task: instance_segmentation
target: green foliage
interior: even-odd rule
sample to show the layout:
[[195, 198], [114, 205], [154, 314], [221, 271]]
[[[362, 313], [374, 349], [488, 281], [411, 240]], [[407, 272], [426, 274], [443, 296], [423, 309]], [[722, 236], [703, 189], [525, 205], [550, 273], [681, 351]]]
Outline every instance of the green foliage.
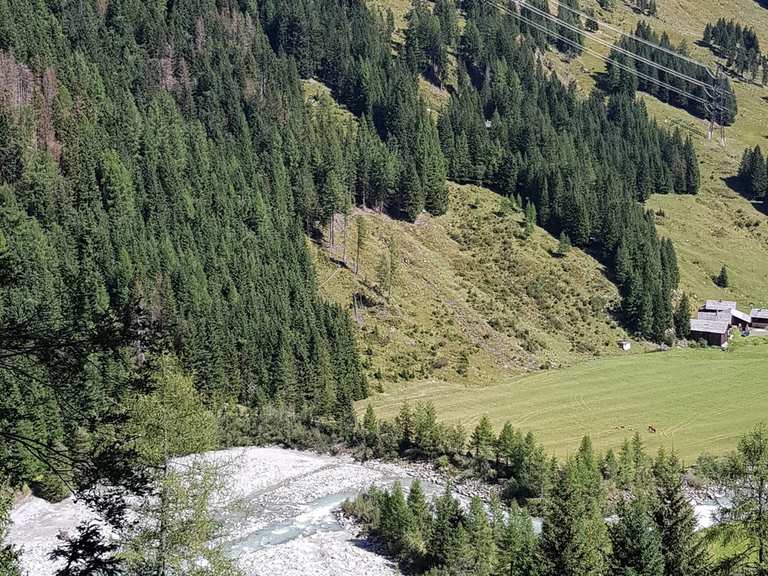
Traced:
[[734, 553], [723, 563], [738, 567], [746, 573], [762, 574], [768, 570], [768, 487], [768, 427], [762, 422], [740, 438], [735, 451], [716, 463], [715, 470], [710, 472], [712, 479], [728, 491], [730, 501], [728, 506], [721, 507], [720, 512], [722, 519], [721, 524], [714, 529], [712, 536], [731, 543]]
[[5, 479], [0, 478], [0, 574], [7, 576], [21, 576], [21, 569], [19, 565], [19, 552], [15, 547], [5, 543], [7, 538], [7, 530], [9, 522], [8, 515], [9, 515], [12, 502], [12, 493]]
[[542, 551], [545, 561], [545, 574], [553, 576], [583, 576], [604, 574], [608, 568], [610, 543], [602, 514], [602, 490], [599, 473], [589, 440], [585, 438], [577, 455], [568, 459], [560, 471], [547, 504], [541, 543]]
[[612, 547], [611, 564], [611, 573], [617, 576], [664, 576], [664, 562], [661, 550], [661, 539], [657, 528], [650, 514], [648, 504], [641, 498], [636, 498], [630, 502], [620, 502], [618, 511], [619, 521], [609, 528]]
[[690, 324], [691, 312], [689, 300], [687, 294], [683, 294], [675, 310], [674, 317], [674, 323], [676, 335], [682, 339], [687, 338], [690, 332]]
[[221, 515], [215, 508], [218, 495], [226, 476], [226, 471], [221, 464], [214, 464], [194, 457], [167, 471], [159, 480], [157, 499], [145, 501], [139, 510], [139, 521], [127, 538], [122, 555], [127, 575], [136, 576], [147, 574], [210, 576], [239, 576], [241, 572], [221, 541], [222, 533]]
[[728, 288], [730, 284], [727, 266], [724, 264], [721, 268], [720, 272], [718, 274], [715, 278], [715, 282], [719, 287], [724, 288]]
[[738, 176], [740, 183], [746, 194], [751, 199], [759, 199], [768, 196], [768, 165], [758, 145], [754, 149], [746, 148], [739, 167]]
[[496, 573], [500, 576], [536, 576], [541, 573], [536, 537], [534, 533], [530, 517], [528, 513], [513, 503], [508, 512], [508, 517], [502, 533], [498, 548], [498, 565]]
[[[612, 50], [610, 57], [622, 66], [616, 66], [609, 62], [607, 74], [607, 86], [612, 91], [633, 93], [637, 89], [644, 91], [671, 105], [686, 109], [691, 113], [700, 117], [709, 119], [711, 115], [704, 104], [703, 91], [699, 85], [688, 81], [676, 82], [676, 77], [660, 69], [646, 69], [644, 64]], [[718, 112], [715, 120], [726, 125], [734, 123], [738, 110], [735, 95], [728, 79], [713, 81], [709, 73], [705, 68], [669, 53], [675, 51], [685, 56], [689, 53], [684, 42], [677, 46], [673, 46], [667, 33], [657, 34], [647, 22], [641, 20], [637, 24], [633, 37], [622, 37], [616, 45], [654, 63], [722, 91], [721, 105], [725, 109]], [[689, 169], [676, 171], [677, 182], [674, 188], [678, 193], [687, 192], [687, 188], [693, 188], [694, 182], [685, 183], [686, 174], [691, 177], [695, 176], [699, 173], [691, 165]], [[699, 101], [690, 99], [678, 91], [668, 90], [663, 84], [676, 86], [679, 90], [699, 96]], [[634, 67], [652, 80], [632, 75], [626, 71], [625, 67]], [[678, 165], [682, 169], [688, 161], [687, 154]], [[668, 50], [662, 51], [653, 49], [650, 45], [660, 45]]]
[[175, 361], [165, 355], [158, 360], [158, 367], [152, 378], [152, 391], [148, 394], [138, 396], [127, 401], [128, 424], [125, 431], [128, 438], [134, 439], [137, 454], [149, 466], [166, 465], [170, 458], [207, 451], [215, 447], [219, 433], [216, 415], [205, 406], [190, 377], [183, 374]]
[[[459, 79], [447, 111], [437, 121], [449, 177], [460, 182], [482, 182], [509, 196], [520, 194], [525, 203], [525, 236], [531, 235], [537, 222], [555, 235], [566, 234], [574, 246], [595, 248], [600, 259], [612, 270], [622, 294], [622, 313], [626, 326], [645, 338], [660, 341], [672, 323], [671, 286], [676, 283], [677, 267], [673, 253], [657, 235], [654, 222], [640, 205], [654, 193], [696, 193], [700, 182], [698, 162], [692, 144], [677, 131], [670, 133], [660, 128], [632, 96], [619, 89], [607, 100], [596, 94], [583, 101], [556, 78], [536, 73], [536, 50], [544, 48], [548, 40], [515, 19], [499, 17], [497, 10], [467, 10], [468, 20], [461, 43]], [[524, 41], [498, 43], [498, 38], [518, 38], [522, 32]], [[578, 53], [578, 43], [559, 48]], [[575, 17], [563, 7], [560, 15], [568, 20]], [[571, 30], [558, 30], [561, 36], [577, 35]], [[548, 10], [546, 3], [537, 3], [539, 9]], [[541, 18], [530, 12], [530, 19]]]
[[687, 498], [683, 488], [681, 466], [675, 455], [660, 451], [653, 465], [655, 493], [653, 516], [661, 537], [661, 549], [664, 562], [664, 574], [672, 576], [686, 576], [700, 574], [707, 565], [706, 551], [695, 533], [696, 523], [693, 509]]
[[474, 452], [475, 459], [487, 461], [493, 456], [493, 447], [495, 439], [495, 433], [488, 417], [484, 415], [472, 433], [470, 441], [470, 446]]
[[752, 80], [756, 80], [759, 69], [762, 63], [764, 74], [766, 69], [765, 57], [762, 55], [758, 37], [754, 29], [748, 26], [743, 26], [734, 20], [727, 21], [722, 17], [713, 25], [709, 22], [704, 29], [703, 38], [703, 43], [711, 48], [715, 54], [726, 59], [726, 65], [734, 69], [735, 73], [745, 76], [750, 72]]

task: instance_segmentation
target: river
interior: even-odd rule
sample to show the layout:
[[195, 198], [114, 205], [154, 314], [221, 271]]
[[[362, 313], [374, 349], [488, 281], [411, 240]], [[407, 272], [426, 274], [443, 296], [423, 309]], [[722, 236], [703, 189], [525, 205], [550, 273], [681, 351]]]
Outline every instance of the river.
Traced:
[[[222, 493], [227, 504], [243, 502], [243, 506], [227, 506], [225, 543], [246, 576], [295, 576], [308, 574], [323, 576], [354, 573], [369, 576], [391, 576], [401, 574], [392, 562], [368, 549], [365, 541], [358, 539], [338, 522], [335, 512], [343, 501], [372, 485], [389, 486], [398, 480], [406, 487], [411, 483], [413, 472], [396, 464], [377, 462], [360, 463], [347, 456], [334, 456], [277, 448], [250, 447], [212, 452], [202, 456], [221, 465], [226, 471], [226, 485]], [[30, 576], [52, 576], [57, 566], [48, 559], [48, 554], [57, 545], [57, 533], [71, 531], [90, 515], [87, 508], [70, 498], [54, 505], [34, 497], [27, 497], [11, 513], [10, 542], [22, 548], [23, 567]], [[714, 506], [700, 505], [695, 507], [699, 526], [703, 528], [711, 524], [711, 516]], [[428, 497], [442, 489], [428, 482], [422, 482]], [[541, 530], [541, 521], [534, 518], [536, 532]]]
[[[225, 543], [247, 576], [287, 576], [310, 574], [319, 576], [343, 574], [354, 568], [354, 573], [375, 576], [388, 576], [400, 573], [390, 561], [374, 553], [338, 522], [335, 512], [343, 501], [372, 485], [389, 486], [399, 479], [406, 487], [412, 479], [410, 472], [394, 464], [375, 462], [361, 464], [346, 456], [328, 456], [278, 448], [244, 448], [207, 453], [205, 458], [225, 464], [227, 483], [224, 493], [230, 502], [243, 502], [246, 506], [235, 506], [227, 518]], [[12, 511], [9, 541], [23, 549], [23, 566], [30, 576], [50, 576], [56, 567], [47, 556], [57, 543], [57, 533], [70, 531], [89, 516], [89, 511], [71, 498], [54, 504], [29, 496]], [[438, 486], [425, 485], [428, 494], [438, 491]]]

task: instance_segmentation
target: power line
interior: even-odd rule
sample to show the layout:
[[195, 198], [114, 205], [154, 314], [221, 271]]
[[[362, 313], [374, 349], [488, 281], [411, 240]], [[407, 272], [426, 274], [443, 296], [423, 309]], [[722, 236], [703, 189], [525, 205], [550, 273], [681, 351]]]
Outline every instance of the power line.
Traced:
[[679, 78], [685, 81], [703, 88], [710, 88], [720, 92], [720, 89], [710, 84], [658, 63], [637, 54], [618, 45], [611, 44], [609, 41], [604, 40], [574, 24], [567, 22], [562, 19], [536, 7], [525, 4], [524, 8], [552, 22], [556, 25], [560, 26], [579, 34], [613, 50], [666, 73], [671, 76]]
[[[551, 30], [544, 25], [536, 22], [505, 6], [496, 3], [492, 0], [485, 0], [487, 4], [509, 15], [513, 16], [555, 38], [562, 41], [571, 46], [589, 53], [613, 65], [649, 82], [656, 84], [663, 88], [683, 96], [691, 100], [707, 106], [712, 104], [708, 101], [696, 95], [690, 93], [638, 71], [636, 68], [629, 66], [582, 45]], [[725, 109], [716, 104], [714, 105], [719, 109]]]
[[632, 33], [626, 32], [603, 21], [599, 20], [594, 16], [589, 15], [584, 12], [562, 3], [557, 0], [547, 0], [554, 3], [558, 8], [562, 8], [590, 20], [597, 22], [600, 28], [606, 28], [652, 48], [656, 49], [705, 69], [709, 76], [715, 79], [716, 77], [706, 65], [696, 60], [676, 51], [654, 43], [644, 39]]

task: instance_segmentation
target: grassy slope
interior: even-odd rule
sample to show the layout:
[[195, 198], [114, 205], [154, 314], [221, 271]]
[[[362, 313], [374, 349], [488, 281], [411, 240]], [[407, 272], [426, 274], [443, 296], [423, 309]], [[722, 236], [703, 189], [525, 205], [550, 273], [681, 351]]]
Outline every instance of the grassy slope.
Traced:
[[[522, 214], [508, 207], [503, 199], [487, 189], [451, 184], [451, 208], [446, 215], [435, 218], [425, 216], [414, 224], [397, 221], [370, 211], [356, 211], [349, 220], [348, 268], [337, 263], [344, 257], [340, 240], [332, 255], [328, 247], [312, 246], [322, 292], [345, 306], [351, 306], [353, 292], [363, 293], [366, 304], [362, 309], [361, 343], [374, 382], [387, 391], [399, 380], [443, 380], [458, 385], [485, 385], [547, 364], [555, 366], [572, 364], [594, 356], [618, 353], [616, 341], [626, 335], [604, 312], [618, 300], [615, 288], [604, 276], [602, 268], [594, 259], [575, 249], [564, 258], [555, 257], [558, 242], [539, 228], [530, 239], [522, 238]], [[378, 290], [376, 268], [388, 240], [396, 237], [400, 259], [399, 280], [388, 303]], [[354, 275], [356, 219], [365, 218], [370, 229], [359, 275]]]
[[[395, 415], [403, 400], [432, 400], [442, 418], [471, 425], [483, 414], [488, 414], [498, 429], [507, 418], [516, 426], [534, 431], [549, 451], [561, 455], [574, 450], [583, 434], [590, 434], [597, 447], [616, 446], [637, 430], [650, 448], [662, 445], [673, 447], [690, 462], [702, 451], [722, 452], [733, 448], [737, 437], [752, 425], [764, 418], [768, 407], [768, 390], [764, 386], [768, 342], [754, 339], [736, 342], [731, 351], [724, 353], [718, 350], [676, 349], [669, 352], [598, 359], [568, 369], [541, 372], [480, 389], [469, 390], [459, 385], [427, 382], [398, 389], [389, 394], [378, 395], [372, 402], [378, 413], [387, 416]], [[656, 427], [657, 433], [649, 432], [648, 426]]]
[[[672, 444], [690, 459], [702, 450], [721, 451], [732, 447], [734, 438], [762, 416], [768, 406], [759, 387], [766, 364], [767, 345], [723, 354], [717, 351], [679, 350], [664, 354], [602, 359], [565, 369], [520, 377], [511, 376], [507, 370], [489, 372], [481, 355], [475, 357], [477, 378], [426, 379], [389, 389], [373, 401], [382, 414], [392, 414], [403, 398], [429, 398], [435, 401], [442, 417], [470, 422], [488, 411], [498, 424], [510, 417], [517, 425], [537, 431], [550, 449], [561, 454], [573, 448], [581, 434], [591, 433], [599, 446], [615, 445], [637, 428], [650, 444]], [[697, 196], [654, 196], [648, 206], [656, 211], [659, 231], [673, 240], [677, 249], [681, 273], [681, 288], [695, 299], [734, 297], [744, 309], [752, 305], [768, 305], [768, 221], [763, 213], [728, 187], [724, 179], [735, 174], [744, 147], [759, 144], [768, 149], [768, 90], [738, 82], [734, 84], [741, 111], [735, 125], [729, 128], [727, 149], [703, 138], [707, 123], [648, 96], [640, 95], [659, 122], [669, 127], [678, 126], [692, 134], [701, 160], [702, 190]], [[695, 45], [706, 23], [721, 17], [734, 18], [754, 26], [764, 46], [768, 46], [768, 12], [753, 0], [661, 0], [659, 18], [650, 19], [654, 29], [667, 31], [675, 43], [685, 39], [693, 56], [711, 64], [715, 59], [707, 49]], [[570, 63], [551, 53], [544, 62], [566, 81], [576, 80], [581, 91], [587, 95], [605, 66], [601, 59], [588, 55]], [[633, 30], [639, 16], [621, 4], [612, 15], [598, 11], [599, 17], [624, 30]], [[728, 265], [733, 286], [725, 291], [715, 286], [710, 279], [724, 263]], [[402, 0], [371, 0], [392, 7], [399, 26], [409, 3]], [[501, 383], [478, 390], [465, 384], [476, 382], [486, 383], [495, 376]], [[617, 38], [604, 29], [600, 36], [612, 42]], [[648, 425], [656, 426], [658, 434], [647, 433]], [[597, 6], [596, 0], [584, 0], [583, 5]], [[428, 86], [421, 86], [426, 96], [430, 96]], [[596, 47], [605, 54], [608, 48]]]
[[[740, 108], [736, 123], [726, 131], [727, 147], [723, 148], [715, 141], [707, 141], [704, 137], [707, 127], [705, 121], [641, 93], [640, 96], [660, 123], [671, 128], [678, 126], [693, 137], [701, 162], [702, 184], [700, 193], [695, 197], [658, 195], [650, 199], [648, 206], [662, 214], [657, 221], [660, 233], [671, 238], [677, 250], [681, 273], [681, 288], [698, 300], [709, 298], [736, 298], [742, 308], [768, 305], [768, 219], [765, 214], [729, 187], [724, 180], [736, 174], [743, 150], [758, 144], [768, 150], [768, 89], [742, 82], [733, 82]], [[753, 0], [734, 0], [727, 2], [715, 0], [660, 0], [658, 18], [645, 19], [658, 31], [666, 31], [675, 44], [685, 40], [692, 56], [711, 65], [716, 59], [709, 50], [696, 44], [701, 38], [706, 23], [716, 21], [719, 17], [732, 18], [754, 27], [763, 46], [768, 46], [768, 11]], [[604, 62], [593, 55], [586, 55], [577, 61], [566, 63], [556, 56], [549, 56], [552, 68], [577, 81], [583, 93], [587, 93], [595, 85], [595, 75], [605, 70]], [[623, 30], [633, 30], [639, 17], [626, 7], [619, 5], [613, 13], [602, 13], [595, 0], [586, 0], [583, 5], [592, 5], [605, 21]], [[732, 284], [731, 289], [721, 290], [711, 280], [724, 263], [729, 267]], [[617, 35], [602, 29], [599, 36], [613, 42]], [[590, 41], [588, 46], [604, 54], [609, 50]]]

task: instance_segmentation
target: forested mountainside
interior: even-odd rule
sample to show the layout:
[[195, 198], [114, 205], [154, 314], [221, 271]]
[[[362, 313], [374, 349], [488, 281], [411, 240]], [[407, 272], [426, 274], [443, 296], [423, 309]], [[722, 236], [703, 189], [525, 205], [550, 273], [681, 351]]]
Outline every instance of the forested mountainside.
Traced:
[[653, 193], [696, 193], [700, 182], [694, 146], [677, 132], [670, 134], [658, 126], [627, 93], [605, 99], [599, 93], [586, 100], [579, 99], [573, 86], [565, 87], [556, 76], [546, 76], [537, 64], [537, 46], [546, 47], [546, 41], [535, 29], [531, 42], [517, 42], [521, 31], [518, 20], [483, 3], [471, 3], [467, 8], [467, 22], [459, 46], [460, 67], [457, 93], [452, 98], [447, 112], [439, 119], [439, 131], [452, 179], [478, 179], [510, 194], [517, 194], [535, 207], [538, 222], [557, 236], [564, 232], [576, 246], [592, 249], [609, 268], [622, 292], [624, 321], [631, 329], [648, 338], [659, 340], [671, 323], [671, 291], [677, 287], [677, 267], [672, 244], [657, 237], [652, 217], [639, 204]]
[[[309, 420], [340, 432], [351, 429], [352, 403], [368, 393], [345, 311], [319, 300], [303, 233], [324, 234], [334, 244], [335, 214], [348, 212], [352, 205], [373, 206], [412, 221], [424, 208], [438, 215], [447, 209], [446, 177], [485, 183], [525, 205], [530, 218], [579, 246], [593, 249], [610, 269], [621, 290], [625, 325], [643, 336], [659, 340], [671, 323], [671, 293], [678, 280], [673, 248], [655, 235], [653, 219], [639, 204], [652, 192], [694, 193], [699, 185], [695, 154], [689, 142], [658, 127], [629, 95], [579, 101], [574, 91], [542, 73], [535, 55], [546, 40], [535, 34], [521, 42], [518, 23], [481, 3], [464, 2], [468, 25], [458, 34], [456, 5], [444, 0], [431, 12], [417, 1], [410, 17], [415, 22], [401, 53], [392, 50], [393, 17], [370, 11], [361, 0], [158, 2], [111, 0], [76, 3], [0, 1], [1, 147], [4, 253], [3, 323], [10, 338], [29, 335], [43, 351], [34, 362], [14, 354], [4, 397], [5, 426], [47, 446], [71, 446], [74, 430], [88, 430], [110, 411], [111, 401], [138, 385], [133, 374], [156, 349], [174, 352], [208, 397], [258, 407], [277, 402]], [[431, 66], [437, 77], [446, 50], [459, 52], [458, 89], [436, 123], [417, 93], [417, 75]], [[316, 77], [330, 87], [335, 97], [360, 119], [351, 124], [303, 104], [300, 77]], [[26, 452], [9, 447], [4, 454], [19, 481], [45, 476]], [[50, 354], [67, 355], [71, 379], [57, 387]], [[68, 348], [54, 338], [74, 340], [78, 349]]]
[[[308, 198], [319, 187], [340, 187], [349, 174], [330, 164], [342, 157], [336, 130], [305, 110], [295, 59], [277, 56], [261, 28], [259, 13], [235, 3], [199, 2], [147, 3], [142, 1], [62, 2], [0, 2], [0, 165], [3, 253], [2, 325], [10, 371], [2, 370], [2, 432], [24, 436], [43, 446], [72, 448], [76, 431], [91, 432], [128, 389], [144, 386], [132, 375], [156, 350], [173, 350], [209, 397], [256, 406], [280, 400], [308, 416], [327, 419], [332, 428], [349, 428], [352, 402], [367, 394], [346, 312], [317, 298], [314, 274], [304, 240]], [[18, 444], [3, 442], [2, 467], [13, 472], [13, 481], [51, 481], [53, 495], [61, 490], [61, 481]], [[358, 5], [343, 21], [378, 38], [382, 24]], [[339, 55], [361, 51], [349, 35], [336, 34]], [[61, 382], [59, 354], [75, 366]], [[17, 346], [40, 354], [32, 360], [13, 347]], [[338, 18], [341, 12], [325, 11], [327, 18]]]

